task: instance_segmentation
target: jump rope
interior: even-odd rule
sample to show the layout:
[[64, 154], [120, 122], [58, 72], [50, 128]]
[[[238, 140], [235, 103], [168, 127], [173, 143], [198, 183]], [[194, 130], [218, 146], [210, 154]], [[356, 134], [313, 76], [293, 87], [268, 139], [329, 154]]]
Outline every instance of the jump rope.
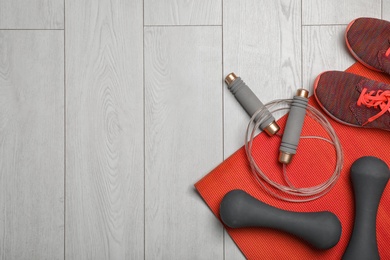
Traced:
[[[333, 128], [326, 118], [315, 108], [307, 103], [308, 91], [304, 89], [299, 89], [293, 99], [280, 99], [272, 101], [264, 105], [241, 79], [231, 72], [225, 80], [230, 90], [237, 100], [251, 117], [246, 130], [245, 139], [245, 150], [252, 173], [257, 181], [264, 190], [272, 196], [285, 201], [294, 202], [305, 202], [314, 200], [321, 197], [330, 191], [338, 179], [343, 165], [343, 151], [339, 140]], [[329, 143], [334, 146], [336, 153], [336, 162], [334, 171], [330, 178], [322, 183], [314, 186], [301, 188], [294, 186], [288, 177], [286, 166], [290, 163], [296, 151], [298, 145], [299, 139], [318, 139]], [[283, 185], [272, 180], [262, 171], [252, 154], [253, 142], [257, 129], [264, 130], [269, 136], [282, 136], [278, 132], [280, 128], [271, 114], [282, 110], [290, 110], [288, 117], [280, 148], [279, 162], [283, 164], [282, 171], [284, 180], [288, 185]], [[305, 116], [309, 116], [323, 127], [330, 139], [319, 136], [301, 136], [302, 127]]]
[[[293, 99], [281, 99], [272, 101], [264, 105], [240, 78], [231, 73], [225, 79], [229, 89], [238, 101], [251, 117], [245, 136], [245, 150], [252, 173], [259, 184], [264, 190], [274, 197], [288, 202], [305, 202], [314, 200], [328, 193], [339, 178], [343, 163], [343, 153], [340, 142], [333, 128], [325, 117], [315, 108], [308, 104], [308, 91], [304, 89], [299, 89]], [[235, 189], [228, 192], [224, 197], [220, 205], [220, 216], [225, 225], [231, 228], [250, 227], [263, 227], [272, 228], [292, 234], [304, 240], [316, 248], [321, 250], [333, 248], [340, 241], [342, 230], [341, 222], [335, 214], [329, 211], [313, 212], [294, 212], [280, 209], [264, 203], [242, 190]], [[376, 221], [378, 208], [381, 197], [387, 183], [390, 178], [390, 172], [386, 163], [378, 158], [370, 156], [364, 156], [355, 161], [351, 166], [350, 174], [355, 196], [355, 221], [351, 237], [342, 259], [380, 259], [379, 250], [376, 241]], [[316, 186], [301, 188], [294, 186], [288, 177], [286, 166], [291, 162], [296, 152], [299, 140], [312, 138], [329, 143], [334, 146], [336, 153], [336, 161], [333, 174], [328, 180]], [[278, 161], [283, 164], [282, 170], [284, 180], [288, 185], [283, 185], [272, 180], [259, 167], [252, 153], [254, 137], [259, 128], [272, 137], [276, 135], [282, 137]], [[300, 136], [306, 115], [311, 118], [323, 127], [330, 139], [320, 136]], [[290, 110], [283, 135], [277, 133], [280, 129], [272, 113], [284, 110]], [[260, 148], [257, 143], [255, 148]]]

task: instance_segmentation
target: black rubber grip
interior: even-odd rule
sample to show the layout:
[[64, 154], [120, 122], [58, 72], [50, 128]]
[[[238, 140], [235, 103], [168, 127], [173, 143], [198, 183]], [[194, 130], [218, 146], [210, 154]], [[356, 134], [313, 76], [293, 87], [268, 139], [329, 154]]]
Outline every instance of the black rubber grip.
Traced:
[[371, 260], [380, 259], [376, 238], [376, 219], [377, 211], [381, 197], [390, 176], [389, 168], [385, 162], [375, 157], [362, 157], [354, 162], [350, 169], [355, 198], [355, 219], [354, 226], [351, 238], [347, 248], [343, 256], [344, 260], [354, 259], [355, 260]]
[[220, 206], [220, 215], [222, 220], [227, 226], [232, 228], [249, 227], [260, 227], [271, 228], [287, 232], [300, 238], [318, 249], [329, 249], [338, 243], [341, 235], [341, 224], [337, 216], [330, 212], [325, 211], [321, 212], [305, 213], [292, 212], [279, 209], [266, 204], [254, 198], [242, 190], [233, 190], [226, 194], [223, 199]]

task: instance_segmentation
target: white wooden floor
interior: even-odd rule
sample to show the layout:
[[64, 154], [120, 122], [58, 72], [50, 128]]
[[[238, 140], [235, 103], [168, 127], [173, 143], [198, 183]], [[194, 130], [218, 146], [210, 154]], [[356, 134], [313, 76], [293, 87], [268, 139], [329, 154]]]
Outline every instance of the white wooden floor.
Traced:
[[314, 78], [324, 70], [344, 70], [354, 62], [344, 46], [343, 34], [347, 24], [353, 19], [362, 16], [390, 19], [390, 0], [223, 0], [128, 0], [0, 0], [0, 259], [243, 259], [242, 255], [194, 189], [193, 184], [215, 167], [242, 145], [248, 117], [223, 84], [223, 77], [232, 71], [241, 76], [264, 102], [279, 98], [290, 98], [298, 87], [311, 88]]

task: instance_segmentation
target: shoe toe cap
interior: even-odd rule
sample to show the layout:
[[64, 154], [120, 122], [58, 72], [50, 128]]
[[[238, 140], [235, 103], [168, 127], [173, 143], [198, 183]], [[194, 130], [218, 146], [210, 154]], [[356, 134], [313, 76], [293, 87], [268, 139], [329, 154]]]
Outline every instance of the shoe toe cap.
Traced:
[[321, 74], [316, 79], [314, 87], [314, 94], [321, 107], [332, 117], [336, 120], [347, 124], [358, 125], [359, 123], [356, 119], [351, 110], [351, 104], [355, 104], [359, 96], [359, 93], [356, 88], [362, 78], [362, 77], [349, 73], [336, 71], [329, 71]]

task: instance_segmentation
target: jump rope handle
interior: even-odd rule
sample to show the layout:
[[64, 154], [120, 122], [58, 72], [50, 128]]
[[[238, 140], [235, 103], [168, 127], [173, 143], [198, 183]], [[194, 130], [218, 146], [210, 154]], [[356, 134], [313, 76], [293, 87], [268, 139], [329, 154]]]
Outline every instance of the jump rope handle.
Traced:
[[350, 170], [355, 199], [355, 218], [353, 232], [347, 248], [343, 256], [343, 260], [375, 260], [380, 258], [377, 245], [376, 234], [376, 219], [377, 211], [381, 197], [390, 176], [389, 168], [385, 162], [375, 157], [367, 156], [356, 160], [352, 165]]
[[238, 77], [233, 73], [231, 73], [226, 76], [225, 81], [228, 86], [228, 88], [251, 118], [258, 110], [262, 109], [264, 113], [260, 113], [255, 119], [256, 123], [260, 118], [264, 121], [259, 125], [260, 129], [265, 131], [270, 137], [277, 133], [280, 129], [278, 125], [275, 121], [275, 119], [272, 115], [264, 105], [251, 90], [240, 77]]
[[292, 159], [294, 154], [296, 154], [296, 150], [299, 142], [304, 120], [306, 114], [306, 110], [308, 102], [308, 96], [309, 92], [305, 89], [298, 89], [296, 94], [293, 99], [285, 128], [283, 135], [281, 144], [279, 150], [279, 162], [286, 164], [290, 163]]
[[[228, 88], [251, 118], [257, 111], [262, 110], [262, 112], [258, 114], [254, 121], [256, 122], [261, 119], [262, 121], [259, 127], [263, 130], [270, 136], [272, 136], [277, 133], [280, 129], [273, 116], [269, 111], [245, 83], [241, 78], [232, 73], [231, 73], [226, 76], [225, 81], [228, 84]], [[298, 145], [303, 124], [306, 113], [309, 92], [304, 89], [298, 89], [296, 96], [294, 96], [282, 140], [279, 156], [279, 162], [286, 164], [290, 163], [294, 154], [295, 154]]]
[[327, 211], [303, 213], [287, 211], [276, 208], [266, 204], [258, 200], [241, 190], [233, 190], [226, 194], [223, 199], [220, 206], [220, 216], [223, 222], [228, 226], [232, 228], [251, 227], [259, 227], [272, 228], [286, 232], [296, 236], [304, 240], [316, 248], [321, 249], [329, 249], [338, 243], [341, 235], [341, 225], [339, 219], [332, 213]]

